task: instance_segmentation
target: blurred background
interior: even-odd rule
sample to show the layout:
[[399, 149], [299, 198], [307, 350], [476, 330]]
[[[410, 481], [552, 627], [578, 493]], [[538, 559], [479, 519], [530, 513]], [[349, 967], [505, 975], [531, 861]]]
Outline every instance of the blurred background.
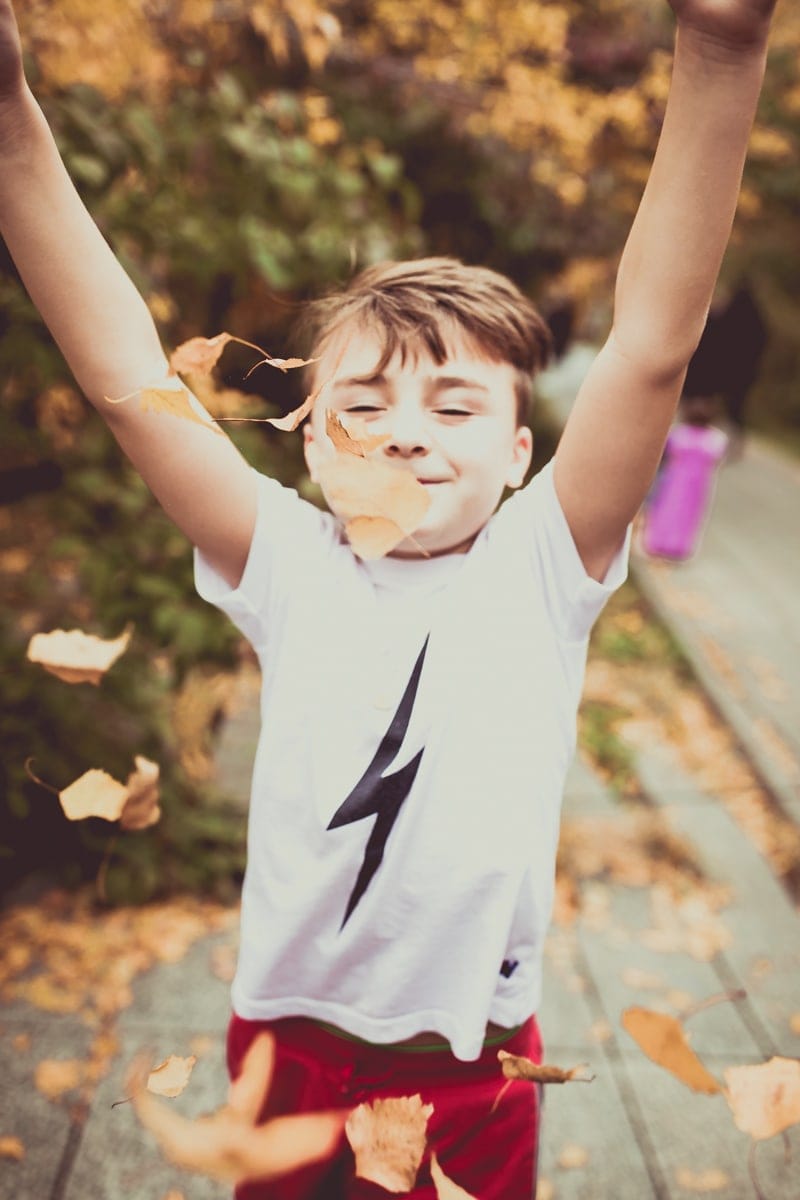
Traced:
[[[146, 299], [169, 349], [190, 336], [228, 331], [278, 354], [298, 352], [293, 326], [307, 297], [343, 283], [357, 267], [388, 258], [448, 253], [505, 272], [546, 311], [559, 341], [600, 342], [608, 328], [615, 266], [652, 157], [668, 86], [673, 19], [665, 0], [606, 0], [601, 11], [573, 0], [106, 0], [17, 0], [29, 73], [70, 171], [94, 217]], [[109, 900], [140, 900], [188, 886], [232, 898], [241, 874], [243, 822], [213, 774], [214, 732], [235, 701], [247, 654], [227, 621], [192, 595], [190, 550], [160, 512], [81, 397], [0, 247], [0, 667], [3, 698], [0, 731], [0, 871], [6, 887], [36, 870], [72, 883], [95, 876], [109, 845], [105, 822], [66, 822], [55, 799], [27, 777], [24, 763], [58, 789], [94, 765], [125, 779], [138, 752], [161, 763], [165, 818], [152, 831], [119, 842], [104, 877]], [[745, 294], [759, 370], [747, 398], [746, 424], [800, 454], [800, 157], [800, 13], [787, 4], [779, 8], [768, 74], [734, 233], [715, 302], [714, 320], [724, 322]], [[26, 642], [35, 631], [77, 627], [112, 638], [130, 622], [136, 627], [132, 647], [99, 688], [70, 688], [24, 661]], [[273, 416], [299, 403], [298, 380], [261, 369], [245, 381], [254, 354], [233, 347], [217, 372], [215, 412]], [[253, 465], [306, 492], [299, 438], [257, 425], [227, 427]], [[536, 427], [539, 463], [552, 451], [554, 433]]]

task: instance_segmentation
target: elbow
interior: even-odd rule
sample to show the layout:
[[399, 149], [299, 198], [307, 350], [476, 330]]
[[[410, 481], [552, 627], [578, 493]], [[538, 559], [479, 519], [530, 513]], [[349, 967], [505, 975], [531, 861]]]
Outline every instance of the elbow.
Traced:
[[608, 337], [607, 349], [653, 385], [662, 388], [681, 385], [691, 359], [698, 345], [702, 331], [695, 337], [687, 338], [685, 333], [672, 335], [667, 331], [660, 331], [662, 336], [653, 336], [649, 330], [621, 329], [615, 326]]

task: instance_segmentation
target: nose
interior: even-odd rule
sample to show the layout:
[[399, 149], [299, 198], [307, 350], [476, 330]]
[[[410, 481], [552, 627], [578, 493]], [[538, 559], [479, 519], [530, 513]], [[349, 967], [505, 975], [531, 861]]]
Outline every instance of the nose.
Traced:
[[399, 405], [394, 410], [389, 421], [389, 439], [383, 448], [387, 456], [397, 458], [410, 458], [426, 455], [431, 449], [431, 439], [427, 428], [424, 414], [414, 406]]

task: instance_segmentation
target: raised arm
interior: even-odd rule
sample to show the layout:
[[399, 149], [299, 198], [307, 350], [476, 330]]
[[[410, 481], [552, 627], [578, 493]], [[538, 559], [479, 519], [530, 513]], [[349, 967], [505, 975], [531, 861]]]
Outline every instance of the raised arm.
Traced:
[[10, 0], [0, 0], [0, 231], [30, 295], [64, 355], [81, 389], [108, 423], [117, 440], [172, 519], [232, 586], [239, 581], [246, 559], [255, 518], [256, 492], [254, 475], [231, 441], [210, 423], [208, 428], [170, 415], [142, 412], [137, 403], [109, 404], [105, 397], [117, 398], [167, 379], [167, 362], [148, 309], [91, 218], [69, 178], [42, 113], [24, 79], [19, 38]]
[[680, 394], [688, 363], [701, 335], [734, 216], [749, 135], [763, 78], [768, 32], [776, 0], [668, 0], [679, 19], [672, 80], [663, 127], [650, 175], [619, 265], [612, 332], [581, 387], [554, 459], [555, 487], [587, 572], [599, 579], [604, 575], [654, 476]]

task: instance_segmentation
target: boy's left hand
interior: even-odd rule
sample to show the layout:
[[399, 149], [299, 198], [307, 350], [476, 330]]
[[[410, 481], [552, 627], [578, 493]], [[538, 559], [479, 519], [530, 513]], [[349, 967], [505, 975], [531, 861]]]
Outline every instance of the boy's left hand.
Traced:
[[762, 46], [766, 41], [772, 16], [777, 0], [668, 0], [682, 28], [692, 30], [703, 36], [732, 49], [746, 49]]

